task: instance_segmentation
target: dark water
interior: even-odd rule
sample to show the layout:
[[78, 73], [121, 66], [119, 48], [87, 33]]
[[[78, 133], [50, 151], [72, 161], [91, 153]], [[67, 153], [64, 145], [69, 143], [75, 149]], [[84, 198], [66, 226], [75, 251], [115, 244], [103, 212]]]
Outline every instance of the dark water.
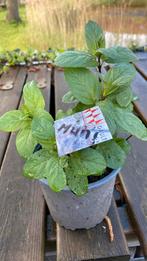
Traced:
[[118, 7], [116, 6], [112, 7], [108, 7], [102, 6], [104, 7], [98, 7], [97, 10], [93, 10], [94, 13], [97, 13], [97, 19], [102, 25], [102, 26], [106, 31], [118, 33], [139, 34], [147, 34], [147, 7], [144, 8], [140, 7], [137, 8], [133, 7], [126, 7], [122, 6]]

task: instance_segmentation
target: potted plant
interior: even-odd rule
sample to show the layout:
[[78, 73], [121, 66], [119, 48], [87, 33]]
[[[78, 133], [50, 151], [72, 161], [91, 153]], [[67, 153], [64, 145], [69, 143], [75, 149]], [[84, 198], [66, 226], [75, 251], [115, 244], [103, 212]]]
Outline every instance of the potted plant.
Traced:
[[[132, 91], [130, 85], [135, 75], [135, 71], [134, 67], [131, 63], [137, 60], [135, 56], [128, 48], [118, 46], [109, 48], [105, 48], [105, 38], [102, 30], [94, 21], [89, 21], [86, 25], [85, 30], [85, 34], [88, 51], [66, 51], [55, 58], [55, 65], [64, 68], [65, 78], [69, 86], [70, 90], [63, 98], [63, 102], [73, 103], [72, 109], [66, 112], [60, 111], [57, 112], [56, 119], [60, 119], [65, 117], [92, 107], [97, 106], [101, 109], [110, 131], [113, 139], [61, 157], [58, 156], [56, 141], [55, 137], [54, 120], [50, 114], [45, 109], [45, 103], [42, 94], [35, 82], [30, 82], [25, 85], [23, 91], [24, 104], [18, 110], [14, 110], [6, 113], [0, 117], [0, 130], [8, 132], [18, 132], [16, 138], [16, 147], [18, 152], [26, 161], [24, 165], [23, 172], [24, 176], [31, 179], [39, 179], [42, 187], [45, 198], [51, 213], [56, 222], [65, 227], [70, 229], [83, 228], [90, 228], [101, 222], [108, 212], [111, 202], [115, 180], [117, 174], [124, 163], [130, 148], [127, 139], [122, 138], [121, 134], [133, 135], [142, 140], [147, 140], [147, 129], [138, 117], [134, 114], [132, 105], [133, 97]], [[103, 63], [111, 64], [108, 71], [103, 71]], [[35, 145], [40, 144], [38, 149]]]

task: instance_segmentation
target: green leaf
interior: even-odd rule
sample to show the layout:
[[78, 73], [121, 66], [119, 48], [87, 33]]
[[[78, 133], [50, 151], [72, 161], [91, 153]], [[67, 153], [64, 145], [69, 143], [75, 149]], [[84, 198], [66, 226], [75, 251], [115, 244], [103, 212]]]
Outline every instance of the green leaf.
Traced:
[[132, 134], [133, 135], [142, 140], [147, 140], [147, 129], [140, 119], [132, 113], [124, 109], [118, 108], [116, 108], [115, 111], [116, 119], [116, 123], [117, 121], [118, 126], [128, 133]]
[[130, 86], [131, 83], [136, 73], [136, 71], [133, 65], [129, 64], [121, 64], [113, 67], [105, 74], [103, 79], [104, 83], [104, 96], [110, 95], [111, 94], [115, 92], [116, 93], [121, 91]]
[[86, 176], [77, 176], [75, 172], [75, 171], [69, 168], [68, 168], [66, 173], [68, 174], [66, 174], [67, 180], [67, 185], [69, 186], [70, 190], [74, 192], [77, 196], [81, 196], [85, 194], [86, 192], [87, 194], [88, 188], [88, 180]]
[[120, 146], [123, 151], [127, 154], [130, 152], [131, 146], [125, 139], [121, 138], [115, 138], [115, 142]]
[[27, 127], [29, 128], [25, 128], [19, 131], [16, 137], [16, 147], [18, 152], [23, 158], [27, 158], [33, 153], [35, 146], [37, 143], [36, 139], [32, 136], [32, 133], [31, 128]]
[[28, 107], [24, 104], [22, 104], [20, 108], [20, 109], [23, 113], [24, 115], [31, 116], [31, 114]]
[[48, 173], [46, 173], [46, 175], [48, 182], [49, 186], [56, 192], [61, 191], [66, 185], [66, 176], [62, 166], [60, 163], [60, 161], [58, 157], [58, 156], [56, 157], [51, 157], [49, 161], [48, 162]]
[[103, 114], [107, 124], [109, 128], [112, 135], [114, 135], [116, 131], [115, 115], [114, 108], [112, 102], [107, 99], [103, 100], [105, 101], [101, 101], [96, 104], [100, 107], [100, 108]]
[[57, 120], [61, 119], [65, 117], [65, 112], [62, 111], [64, 110], [58, 110], [56, 114], [56, 120]]
[[44, 109], [45, 105], [45, 102], [42, 94], [39, 88], [38, 87], [37, 83], [35, 81], [31, 81], [31, 82], [26, 83], [23, 90], [23, 95], [26, 107], [28, 108], [32, 115], [33, 114], [34, 114], [36, 110], [40, 109]]
[[56, 57], [55, 61], [55, 65], [61, 67], [67, 68], [68, 67], [74, 68], [81, 67], [93, 67], [97, 66], [96, 57], [86, 52], [80, 51], [65, 51], [65, 52], [60, 54], [60, 55]]
[[118, 104], [122, 107], [127, 107], [130, 103], [132, 100], [133, 96], [131, 88], [126, 88], [126, 89], [116, 95], [116, 100]]
[[94, 21], [90, 21], [86, 24], [85, 29], [85, 37], [86, 41], [89, 51], [93, 54], [95, 54], [97, 50], [98, 49], [102, 47], [105, 47], [105, 37], [103, 31], [99, 25], [95, 22]]
[[87, 148], [89, 149], [82, 150], [78, 152], [73, 153], [70, 158], [69, 161], [69, 165], [75, 172], [77, 176], [82, 176], [97, 175], [101, 175], [105, 169], [106, 167], [106, 163], [102, 155], [97, 151], [91, 148]]
[[27, 160], [24, 165], [23, 172], [24, 176], [31, 178], [40, 179], [45, 178], [45, 171], [46, 162], [49, 160], [50, 156], [49, 152], [43, 149], [41, 150], [40, 150], [31, 155]]
[[62, 98], [62, 102], [67, 103], [73, 103], [77, 102], [77, 100], [73, 95], [71, 91], [67, 92]]
[[100, 48], [98, 51], [101, 55], [102, 53], [101, 58], [102, 60], [108, 63], [126, 63], [133, 62], [137, 61], [137, 58], [135, 54], [129, 49], [125, 47], [117, 46], [113, 47], [111, 47], [106, 49], [104, 48]]
[[122, 166], [123, 166], [124, 163], [126, 158], [126, 154], [125, 153], [119, 145], [113, 140], [112, 140], [110, 141], [109, 141], [102, 143], [98, 145], [97, 146], [97, 150], [102, 153], [106, 161], [106, 163], [109, 168], [116, 169]]
[[103, 173], [106, 167], [106, 163], [104, 157], [99, 152], [94, 149], [90, 148], [89, 148], [76, 152], [85, 168], [88, 170], [89, 174], [89, 175], [93, 175], [97, 174], [99, 175]]
[[51, 138], [54, 138], [55, 134], [54, 128], [53, 125], [53, 120], [50, 114], [46, 111], [42, 111], [44, 110], [40, 111], [39, 111], [38, 115], [35, 115], [32, 121], [32, 135], [37, 139], [47, 140]]
[[98, 101], [99, 95], [99, 83], [97, 79], [94, 74], [87, 69], [82, 68], [78, 69], [70, 68], [65, 70], [65, 78], [74, 96], [75, 97], [81, 102], [85, 104], [94, 104], [97, 99]]
[[63, 169], [64, 165], [63, 164], [63, 160], [61, 161], [58, 157], [58, 156], [53, 153], [50, 152], [50, 153], [46, 150], [43, 149], [33, 154], [26, 162], [24, 166], [24, 175], [28, 177], [38, 179], [47, 178], [49, 186], [50, 186], [53, 191], [57, 192], [63, 190], [66, 185], [66, 177], [65, 173]]
[[77, 104], [72, 110], [73, 110], [73, 113], [80, 112], [85, 110], [94, 106], [94, 104], [88, 105], [84, 104], [80, 102], [78, 103]]
[[13, 110], [8, 112], [7, 112], [3, 115], [0, 117], [0, 131], [10, 132], [17, 131], [22, 127], [23, 127], [23, 126], [27, 120], [27, 117], [19, 110]]
[[73, 110], [71, 109], [69, 109], [65, 112], [62, 111], [64, 110], [58, 110], [56, 114], [56, 120], [61, 119], [67, 116], [69, 116], [73, 114]]

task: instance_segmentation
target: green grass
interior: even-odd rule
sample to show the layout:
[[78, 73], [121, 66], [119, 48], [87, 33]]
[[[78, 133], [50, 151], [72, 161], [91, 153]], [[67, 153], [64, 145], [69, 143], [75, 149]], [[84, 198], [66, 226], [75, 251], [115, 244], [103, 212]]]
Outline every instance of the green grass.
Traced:
[[21, 6], [23, 7], [20, 7], [20, 15], [22, 22], [17, 24], [18, 23], [8, 23], [6, 20], [6, 9], [0, 9], [0, 52], [2, 52], [8, 50], [12, 50], [17, 48], [21, 48], [22, 50], [26, 50], [28, 46], [27, 41], [26, 32], [25, 34], [26, 28], [26, 22], [25, 11], [25, 7]]

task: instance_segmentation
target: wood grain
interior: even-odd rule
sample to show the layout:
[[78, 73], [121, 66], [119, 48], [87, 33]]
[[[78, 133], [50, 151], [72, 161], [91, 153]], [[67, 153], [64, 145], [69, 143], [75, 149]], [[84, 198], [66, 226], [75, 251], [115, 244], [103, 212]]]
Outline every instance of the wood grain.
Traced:
[[105, 222], [103, 222], [92, 229], [86, 230], [78, 230], [74, 231], [68, 230], [58, 225], [57, 228], [57, 261], [65, 261], [98, 260], [129, 260], [129, 255], [127, 246], [123, 231], [120, 222], [119, 218], [114, 201], [113, 201], [110, 209], [108, 215], [111, 219], [113, 228], [114, 236], [114, 241], [112, 242], [109, 241], [109, 237]]
[[37, 182], [26, 180], [22, 175], [23, 162], [17, 154], [15, 147], [15, 138], [14, 134], [12, 134], [9, 143], [2, 166], [0, 174], [0, 197], [1, 201], [0, 222], [0, 228], [1, 232], [0, 237], [0, 261], [11, 261], [15, 260], [28, 261], [39, 261], [43, 260], [44, 249], [43, 246], [44, 209], [44, 200], [41, 192]]
[[[1, 201], [0, 222], [0, 228], [1, 232], [0, 237], [0, 260], [3, 261], [44, 261], [44, 235], [45, 237], [44, 229], [45, 213], [44, 215], [45, 208], [45, 204], [43, 196], [37, 181], [33, 181], [25, 179], [22, 175], [23, 162], [18, 155], [16, 151], [15, 144], [15, 135], [11, 134], [9, 142], [2, 165], [0, 173], [0, 197]], [[47, 109], [49, 109], [50, 85], [50, 74], [46, 70], [46, 75], [48, 86], [43, 90], [45, 98], [47, 102]], [[32, 72], [28, 72], [27, 81], [34, 80], [36, 79], [36, 74]]]
[[124, 203], [124, 205], [120, 207], [117, 207], [117, 209], [120, 219], [123, 229], [124, 232], [126, 236], [134, 234], [134, 231], [129, 218], [128, 215], [127, 211], [127, 207]]
[[141, 73], [143, 77], [147, 80], [147, 58], [146, 60], [145, 59], [138, 61], [135, 65], [136, 69]]
[[135, 110], [137, 111], [142, 119], [145, 123], [146, 125], [147, 123], [147, 82], [138, 72], [137, 74], [134, 80], [133, 79], [132, 88], [133, 92], [138, 96], [138, 100], [134, 101]]
[[66, 82], [65, 81], [64, 76], [64, 72], [57, 69], [55, 69], [54, 76], [55, 93], [55, 108], [57, 113], [57, 110], [62, 109], [64, 111], [65, 111], [70, 108], [71, 108], [71, 104], [66, 104], [62, 102], [62, 98], [65, 93], [69, 91], [69, 88]]
[[133, 137], [130, 140], [132, 147], [131, 153], [130, 153], [125, 165], [122, 170], [122, 172], [120, 175], [120, 181], [124, 190], [124, 192], [129, 208], [131, 219], [135, 224], [136, 232], [140, 239], [142, 247], [143, 247], [144, 253], [147, 257], [147, 171], [147, 157], [146, 159], [147, 151], [147, 147], [146, 142], [141, 141]]
[[[0, 84], [5, 82], [6, 82], [6, 75], [7, 75], [10, 79], [13, 74], [13, 78], [12, 76], [14, 86], [12, 90], [6, 91], [4, 91], [0, 90], [0, 116], [4, 114], [5, 112], [18, 108], [20, 100], [22, 89], [22, 87], [24, 83], [26, 75], [26, 69], [22, 67], [20, 71], [18, 68], [10, 68], [9, 72], [5, 75], [4, 74], [2, 78], [0, 78]], [[6, 133], [0, 132], [0, 164], [1, 166], [2, 161], [9, 137], [9, 133]]]
[[10, 91], [13, 87], [14, 89], [14, 86], [15, 80], [19, 71], [19, 67], [11, 67], [8, 71], [8, 72], [2, 74], [1, 78], [0, 79], [0, 89], [4, 90], [2, 91], [7, 90], [9, 90], [10, 87]]
[[[145, 256], [147, 256], [147, 176], [146, 172], [147, 168], [147, 159], [146, 161], [147, 149], [146, 142], [141, 141], [131, 137], [130, 141], [132, 148], [131, 152], [122, 171], [122, 174], [120, 174], [120, 181], [122, 185], [124, 192], [125, 197], [129, 207], [128, 208], [133, 225], [135, 224], [136, 232], [140, 240]], [[142, 120], [147, 124], [147, 83], [143, 77], [138, 73], [137, 74], [132, 85], [132, 88], [139, 98], [135, 103], [134, 101], [135, 109]], [[146, 68], [146, 60], [142, 60], [138, 62], [138, 66], [141, 66], [144, 62]]]

